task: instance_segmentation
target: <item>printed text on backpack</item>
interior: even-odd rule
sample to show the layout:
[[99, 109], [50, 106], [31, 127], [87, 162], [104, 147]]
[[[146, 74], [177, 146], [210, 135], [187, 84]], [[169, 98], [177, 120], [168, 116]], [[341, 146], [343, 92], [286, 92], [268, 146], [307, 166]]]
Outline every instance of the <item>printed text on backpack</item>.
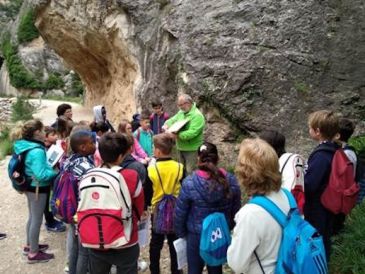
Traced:
[[85, 247], [99, 249], [116, 249], [121, 248], [130, 241], [132, 226], [132, 209], [131, 198], [128, 187], [122, 175], [119, 173], [120, 167], [114, 167], [110, 169], [106, 168], [95, 168], [88, 171], [81, 179], [79, 188], [80, 192], [80, 199], [77, 212], [78, 230], [81, 244]]
[[[295, 200], [291, 193], [287, 189], [282, 189], [289, 200], [290, 210], [287, 216], [276, 204], [266, 197], [262, 196], [256, 196], [251, 199], [249, 203], [258, 205], [265, 209], [280, 225], [282, 227], [283, 231], [281, 243], [278, 254], [275, 272], [277, 274], [291, 273], [300, 274], [328, 274], [326, 256], [322, 238], [312, 226], [300, 216]], [[257, 260], [259, 258], [260, 254], [257, 254]]]
[[201, 237], [200, 242], [200, 255], [207, 265], [212, 266], [218, 266], [224, 264], [227, 260], [227, 250], [231, 242], [231, 238], [229, 228], [224, 214], [222, 213], [216, 212], [211, 214], [204, 218], [202, 225]]

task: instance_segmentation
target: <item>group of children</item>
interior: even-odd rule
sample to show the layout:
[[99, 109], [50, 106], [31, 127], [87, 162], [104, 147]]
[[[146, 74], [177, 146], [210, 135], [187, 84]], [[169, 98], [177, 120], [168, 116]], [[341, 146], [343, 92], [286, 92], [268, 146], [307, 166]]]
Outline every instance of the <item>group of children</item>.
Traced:
[[[30, 120], [13, 131], [14, 151], [19, 154], [26, 151], [25, 173], [31, 182], [26, 192], [29, 214], [24, 252], [28, 257], [28, 263], [45, 262], [55, 257], [46, 251], [49, 245], [39, 243], [39, 236], [43, 213], [48, 207], [51, 186], [58, 173], [71, 172], [80, 182], [85, 174], [97, 167], [118, 170], [128, 188], [132, 203], [132, 231], [128, 242], [122, 248], [102, 250], [84, 247], [78, 231], [78, 219], [68, 225], [67, 248], [69, 273], [108, 273], [113, 265], [117, 267], [117, 273], [137, 273], [140, 249], [138, 243], [138, 222], [151, 218], [152, 226], [149, 250], [150, 260], [149, 268], [152, 274], [160, 273], [160, 257], [165, 238], [169, 244], [171, 273], [182, 273], [178, 268], [176, 251], [173, 242], [179, 238], [187, 238], [188, 273], [201, 273], [206, 264], [198, 252], [204, 218], [215, 212], [223, 213], [230, 229], [234, 229], [231, 244], [227, 252], [228, 265], [237, 273], [273, 273], [281, 240], [281, 228], [267, 212], [256, 205], [246, 204], [241, 208], [241, 183], [247, 196], [265, 195], [285, 213], [289, 211], [288, 201], [281, 189], [284, 178], [280, 175], [279, 158], [285, 154], [285, 137], [278, 132], [272, 131], [261, 134], [260, 138], [243, 140], [237, 162], [236, 176], [219, 167], [219, 157], [217, 148], [213, 143], [203, 142], [198, 149], [198, 168], [188, 175], [183, 165], [174, 160], [171, 154], [174, 146], [174, 141], [169, 134], [162, 133], [161, 129], [168, 116], [164, 113], [160, 102], [154, 102], [152, 106], [155, 113], [151, 116], [144, 112], [139, 118], [140, 127], [132, 131], [132, 123], [127, 120], [121, 120], [116, 132], [106, 117], [106, 109], [102, 106], [94, 107], [95, 121], [90, 125], [85, 123], [73, 124], [71, 106], [63, 103], [57, 111], [58, 119], [51, 127], [46, 127], [38, 120]], [[330, 253], [331, 237], [343, 224], [345, 216], [336, 216], [323, 207], [320, 198], [329, 180], [332, 159], [336, 148], [345, 147], [355, 128], [350, 120], [339, 117], [331, 111], [318, 111], [310, 114], [308, 123], [310, 136], [319, 143], [308, 159], [304, 175], [304, 200], [303, 216], [323, 237], [328, 260]], [[173, 196], [174, 205], [173, 217], [173, 230], [162, 234], [156, 221], [157, 209], [166, 196]], [[46, 148], [57, 142], [57, 136], [61, 138], [65, 156], [54, 170], [46, 162]], [[208, 273], [222, 273], [222, 265], [207, 266]], [[349, 159], [356, 165], [356, 155], [348, 149]]]

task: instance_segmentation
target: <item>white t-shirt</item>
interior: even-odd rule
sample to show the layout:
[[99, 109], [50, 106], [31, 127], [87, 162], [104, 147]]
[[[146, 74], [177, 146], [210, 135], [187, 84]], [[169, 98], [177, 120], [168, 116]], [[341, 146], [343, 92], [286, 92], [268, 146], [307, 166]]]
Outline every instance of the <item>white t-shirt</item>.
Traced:
[[356, 169], [357, 161], [357, 157], [355, 153], [352, 149], [344, 149], [344, 151], [349, 160], [353, 163], [354, 173], [354, 178], [356, 175]]
[[[277, 261], [277, 257], [281, 242], [282, 236], [282, 229], [278, 223], [266, 210], [259, 206], [254, 204], [245, 204], [238, 212], [235, 216], [236, 225], [233, 231], [232, 240], [227, 252], [227, 257], [228, 265], [237, 273], [254, 274], [263, 273], [254, 254], [255, 250], [258, 256], [266, 274], [274, 273]], [[272, 192], [266, 197], [273, 201], [286, 215], [289, 210], [289, 202], [284, 192], [280, 190], [279, 192]]]

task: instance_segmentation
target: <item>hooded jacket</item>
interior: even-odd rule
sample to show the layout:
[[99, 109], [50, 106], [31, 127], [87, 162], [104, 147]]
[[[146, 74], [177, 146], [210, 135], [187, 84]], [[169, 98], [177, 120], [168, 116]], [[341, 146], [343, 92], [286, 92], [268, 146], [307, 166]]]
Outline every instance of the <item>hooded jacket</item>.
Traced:
[[203, 115], [197, 107], [195, 102], [189, 112], [184, 112], [180, 109], [174, 116], [167, 120], [165, 124], [169, 127], [176, 122], [181, 120], [188, 119], [189, 121], [178, 134], [178, 136], [176, 144], [179, 151], [196, 151], [203, 142], [203, 133], [205, 125], [205, 119]]
[[96, 122], [105, 122], [108, 127], [110, 131], [115, 132], [115, 130], [111, 124], [108, 119], [104, 118], [104, 116], [102, 112], [102, 108], [106, 109], [105, 108], [103, 105], [97, 105], [99, 106], [94, 106], [93, 110], [94, 116], [95, 123]]
[[224, 213], [227, 221], [231, 229], [233, 228], [235, 215], [241, 207], [241, 192], [235, 176], [229, 173], [224, 172], [229, 183], [231, 192], [230, 198], [226, 198], [222, 187], [220, 186], [212, 191], [210, 185], [212, 182], [206, 172], [198, 170], [188, 177], [183, 181], [179, 196], [176, 202], [174, 225], [176, 233], [178, 237], [185, 237], [187, 233], [201, 234], [202, 224], [205, 217], [214, 212], [220, 212]]
[[[14, 151], [17, 155], [27, 151], [25, 158], [25, 175], [32, 178], [31, 186], [28, 191], [35, 191], [34, 187], [48, 188], [51, 182], [56, 176], [57, 174], [47, 162], [46, 152], [45, 148], [44, 143], [34, 140], [29, 140], [21, 139], [14, 142]], [[40, 193], [44, 191], [41, 188]]]

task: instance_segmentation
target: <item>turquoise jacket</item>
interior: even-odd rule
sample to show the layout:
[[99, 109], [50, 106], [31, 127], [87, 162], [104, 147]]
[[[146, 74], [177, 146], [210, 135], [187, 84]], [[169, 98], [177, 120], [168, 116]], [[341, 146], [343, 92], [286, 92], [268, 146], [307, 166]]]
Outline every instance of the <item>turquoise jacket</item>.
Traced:
[[31, 184], [32, 187], [36, 187], [39, 181], [39, 187], [47, 187], [57, 174], [47, 162], [46, 155], [46, 151], [44, 145], [40, 142], [21, 139], [14, 142], [14, 151], [17, 155], [25, 151], [28, 151], [25, 158], [25, 175], [33, 178]]
[[152, 157], [153, 155], [153, 134], [152, 130], [149, 129], [148, 131], [143, 130], [140, 126], [133, 134], [133, 135], [138, 141], [140, 145], [149, 157]]
[[185, 113], [180, 110], [172, 117], [166, 121], [167, 126], [169, 127], [176, 122], [185, 119], [189, 119], [189, 121], [178, 134], [178, 136], [176, 144], [179, 151], [197, 151], [199, 147], [203, 142], [203, 133], [205, 125], [205, 119], [203, 115], [197, 107], [195, 102], [189, 112]]

